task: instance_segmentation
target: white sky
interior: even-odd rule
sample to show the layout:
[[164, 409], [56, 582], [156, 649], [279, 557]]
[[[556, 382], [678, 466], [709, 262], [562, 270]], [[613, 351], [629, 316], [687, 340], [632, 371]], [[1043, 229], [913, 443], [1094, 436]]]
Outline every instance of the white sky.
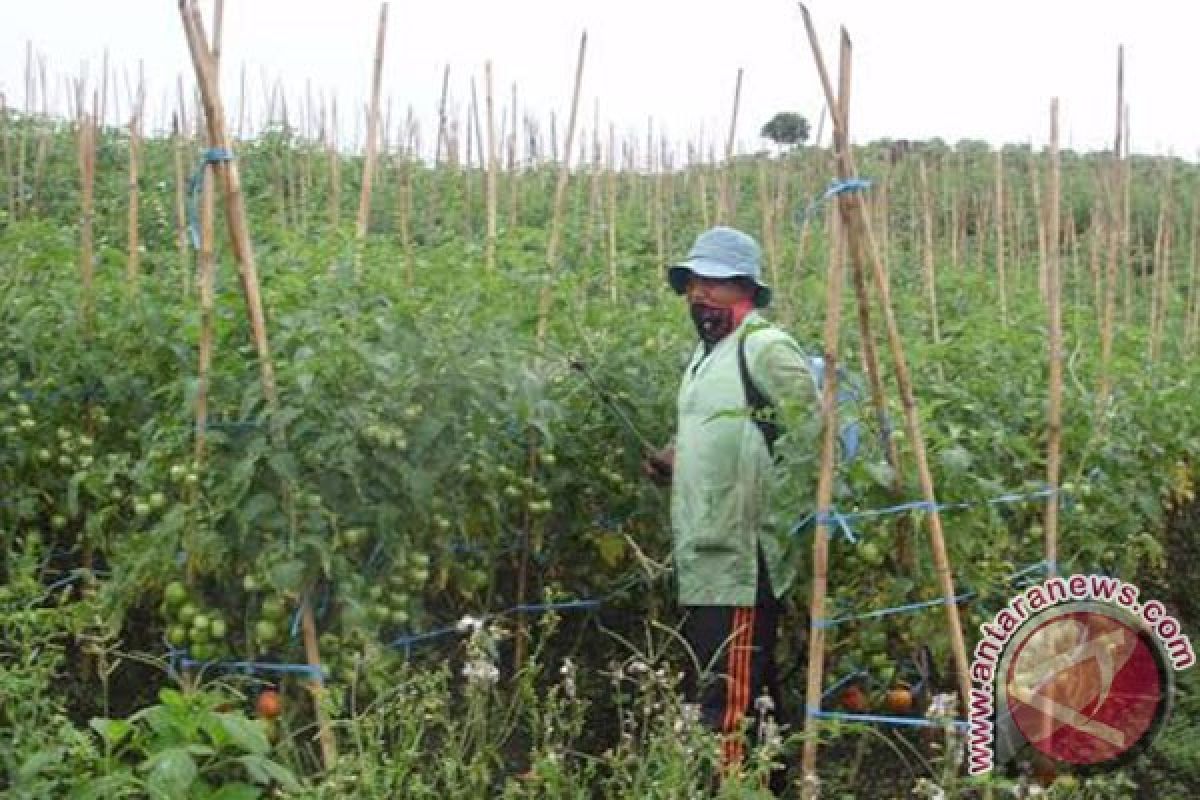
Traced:
[[[845, 24], [854, 42], [853, 138], [969, 138], [1042, 144], [1047, 136], [1049, 98], [1060, 96], [1063, 145], [1087, 150], [1111, 146], [1114, 128], [1116, 48], [1125, 43], [1133, 150], [1193, 158], [1200, 147], [1200, 108], [1188, 86], [1200, 73], [1200, 4], [1192, 0], [1143, 0], [1134, 4], [1103, 0], [907, 0], [811, 0], [810, 5], [830, 68], [836, 69], [838, 24]], [[776, 110], [799, 110], [816, 130], [822, 99], [799, 12], [791, 0], [431, 0], [409, 3], [391, 0], [383, 94], [393, 99], [396, 125], [410, 103], [427, 130], [434, 121], [444, 64], [451, 64], [451, 93], [465, 110], [471, 74], [482, 84], [483, 62], [491, 58], [497, 82], [497, 123], [515, 80], [523, 113], [528, 102], [547, 128], [552, 108], [563, 136], [580, 33], [589, 33], [580, 121], [590, 130], [597, 98], [602, 122], [644, 143], [648, 117], [675, 140], [725, 141], [737, 69], [745, 68], [738, 139], [742, 149], [759, 149], [758, 129]], [[0, 88], [11, 105], [24, 105], [25, 42], [46, 58], [53, 96], [65, 106], [65, 79], [87, 63], [94, 82], [106, 47], [114, 65], [135, 76], [139, 59], [145, 62], [151, 123], [164, 120], [164, 92], [173, 92], [177, 74], [191, 72], [175, 0], [7, 0], [0, 26]], [[226, 103], [236, 110], [240, 67], [246, 67], [255, 119], [264, 107], [262, 77], [284, 80], [294, 109], [309, 79], [315, 91], [336, 93], [341, 109], [362, 108], [368, 93], [379, 0], [227, 0], [223, 68]]]

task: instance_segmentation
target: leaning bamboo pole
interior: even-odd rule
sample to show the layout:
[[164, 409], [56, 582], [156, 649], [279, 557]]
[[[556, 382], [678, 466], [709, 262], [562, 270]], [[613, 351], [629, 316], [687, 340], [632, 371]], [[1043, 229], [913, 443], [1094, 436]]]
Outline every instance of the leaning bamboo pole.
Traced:
[[508, 211], [508, 230], [516, 229], [519, 221], [520, 205], [520, 168], [517, 157], [518, 127], [516, 123], [517, 117], [517, 85], [514, 81], [511, 88], [512, 111], [514, 123], [507, 137], [507, 165], [506, 170], [509, 194]]
[[356, 238], [358, 245], [356, 249], [355, 264], [356, 277], [361, 268], [362, 243], [364, 243], [369, 223], [372, 188], [378, 147], [381, 85], [386, 36], [388, 3], [384, 1], [380, 8], [372, 75], [372, 92], [367, 127], [366, 151], [362, 175], [360, 199], [356, 223]]
[[[963, 708], [968, 708], [971, 683], [965, 643], [955, 597], [955, 586], [946, 551], [944, 536], [914, 393], [909, 373], [908, 364], [891, 299], [890, 289], [883, 274], [868, 215], [860, 197], [848, 194], [838, 205], [846, 221], [852, 259], [864, 264], [871, 260], [882, 313], [886, 323], [891, 356], [904, 412], [908, 438], [912, 443], [924, 503], [929, 507], [928, 517], [935, 567], [945, 603], [948, 625]], [[829, 108], [840, 108], [834, 97], [811, 18], [806, 8], [801, 4], [806, 30]], [[853, 155], [847, 147], [842, 147], [838, 159], [839, 179], [846, 180], [855, 174]], [[815, 779], [815, 739], [808, 739], [805, 746], [805, 779]], [[850, 47], [849, 36], [842, 29], [843, 73], [849, 72]], [[810, 671], [809, 698], [819, 696], [820, 665], [816, 665], [817, 693], [813, 693], [812, 675]], [[820, 657], [810, 645], [810, 670]], [[843, 118], [841, 114], [830, 114], [837, 127]], [[813, 621], [813, 632], [820, 630], [817, 616]], [[814, 724], [811, 711], [806, 721], [806, 727]]]
[[[838, 424], [837, 376], [843, 273], [842, 245], [845, 234], [842, 225], [851, 216], [847, 213], [831, 215], [832, 224], [826, 291], [826, 314], [823, 339], [824, 377], [822, 396], [822, 438], [820, 464], [816, 495], [817, 520], [813, 546], [813, 577], [811, 594], [806, 695], [809, 699], [805, 722], [805, 736], [802, 754], [803, 798], [818, 797], [816, 778], [816, 717], [813, 712], [822, 694], [825, 629], [824, 625], [828, 574], [828, 523], [826, 516], [832, 504]], [[834, 150], [844, 166], [849, 144], [846, 124], [848, 120], [850, 77], [849, 39], [843, 33], [838, 95], [835, 102], [819, 54], [817, 59], [826, 87], [827, 102], [834, 122]], [[843, 211], [854, 199], [844, 195], [837, 200]], [[806, 25], [810, 25], [806, 9], [802, 6], [805, 16]]]
[[735, 202], [733, 198], [736, 191], [736, 166], [733, 158], [736, 129], [739, 111], [744, 69], [739, 67], [737, 75], [729, 129], [725, 147], [725, 169], [718, 175], [718, 195], [716, 221], [718, 225], [731, 224], [735, 213]]
[[[236, 161], [225, 160], [212, 165], [220, 180], [230, 237], [236, 259], [258, 359], [263, 395], [271, 412], [273, 438], [280, 446], [285, 444], [285, 434], [278, 422], [279, 399], [263, 310], [256, 264], [249, 231], [240, 175]], [[218, 86], [216, 69], [200, 13], [193, 0], [180, 0], [179, 7], [192, 61], [201, 93], [210, 140], [223, 150], [231, 152], [232, 143]], [[315, 708], [323, 761], [328, 768], [337, 760], [336, 741], [322, 701], [324, 689], [318, 681], [308, 684]], [[321, 662], [312, 607], [306, 594], [301, 600], [300, 613], [303, 643], [308, 664], [319, 671]]]
[[[1047, 485], [1053, 489], [1058, 489], [1062, 441], [1062, 376], [1063, 342], [1061, 300], [1061, 280], [1059, 274], [1060, 186], [1059, 139], [1059, 111], [1058, 98], [1053, 98], [1050, 109], [1049, 176], [1046, 203], [1046, 261], [1044, 266], [1049, 310], [1049, 393], [1047, 430], [1048, 441], [1047, 464]], [[1045, 557], [1050, 574], [1057, 574], [1057, 527], [1059, 500], [1054, 495], [1045, 505], [1044, 525]]]
[[485, 97], [487, 120], [486, 213], [486, 267], [488, 271], [494, 271], [495, 267], [497, 228], [497, 161], [492, 66], [490, 60], [485, 63]]
[[140, 145], [144, 96], [144, 84], [139, 78], [139, 85], [129, 124], [129, 161], [128, 182], [127, 281], [130, 290], [136, 293], [139, 284], [140, 274], [139, 205], [140, 201], [139, 178]]
[[546, 271], [540, 296], [537, 325], [537, 339], [540, 349], [544, 344], [548, 326], [552, 300], [552, 292], [553, 280], [557, 275], [558, 248], [561, 234], [561, 222], [566, 191], [570, 174], [570, 157], [575, 130], [580, 90], [582, 80], [587, 39], [587, 35], [585, 31], [581, 37], [573, 89], [570, 115], [564, 152], [567, 154], [560, 166], [553, 202], [551, 222], [546, 251]]
[[339, 136], [338, 127], [337, 101], [336, 96], [331, 99], [330, 116], [330, 125], [327, 135], [327, 151], [329, 190], [328, 208], [330, 229], [331, 233], [336, 233], [340, 226], [341, 188], [341, 159], [338, 147]]

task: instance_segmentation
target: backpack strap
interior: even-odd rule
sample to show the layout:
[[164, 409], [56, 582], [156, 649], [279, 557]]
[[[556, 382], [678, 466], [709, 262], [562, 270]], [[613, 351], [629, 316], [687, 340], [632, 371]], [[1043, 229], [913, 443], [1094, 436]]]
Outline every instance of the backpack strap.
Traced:
[[775, 406], [754, 382], [749, 372], [745, 350], [746, 335], [741, 335], [738, 342], [738, 366], [747, 404], [752, 412], [752, 419], [762, 434], [769, 453], [774, 456], [774, 443], [782, 433], [779, 425], [775, 420]]

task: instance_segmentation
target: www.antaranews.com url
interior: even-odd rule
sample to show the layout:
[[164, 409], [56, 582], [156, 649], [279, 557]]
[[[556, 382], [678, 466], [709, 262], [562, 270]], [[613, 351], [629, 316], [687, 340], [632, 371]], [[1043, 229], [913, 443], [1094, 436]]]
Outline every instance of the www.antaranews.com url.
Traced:
[[973, 776], [989, 772], [993, 766], [994, 723], [993, 718], [997, 666], [1013, 634], [1029, 619], [1065, 603], [1094, 602], [1109, 604], [1123, 609], [1136, 617], [1161, 643], [1173, 669], [1180, 672], [1196, 663], [1194, 651], [1178, 620], [1171, 616], [1159, 601], [1139, 602], [1139, 588], [1112, 576], [1075, 574], [1068, 577], [1054, 577], [1030, 587], [1015, 597], [988, 623], [981, 625], [982, 638], [976, 646], [971, 668], [972, 688], [969, 713], [969, 749], [968, 770]]

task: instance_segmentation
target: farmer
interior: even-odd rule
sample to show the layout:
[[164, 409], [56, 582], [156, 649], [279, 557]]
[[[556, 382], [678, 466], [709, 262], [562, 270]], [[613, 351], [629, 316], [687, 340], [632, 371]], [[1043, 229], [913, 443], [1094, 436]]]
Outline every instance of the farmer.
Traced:
[[[747, 410], [769, 406], [812, 415], [818, 399], [807, 359], [791, 336], [769, 324], [757, 310], [768, 306], [772, 290], [760, 280], [760, 248], [751, 236], [727, 227], [715, 227], [699, 235], [686, 260], [669, 268], [668, 285], [685, 298], [700, 340], [683, 377], [678, 397], [677, 429], [671, 445], [648, 454], [642, 469], [659, 485], [670, 484], [674, 560], [679, 603], [684, 613], [683, 634], [706, 678], [692, 675], [689, 691], [707, 725], [724, 734], [723, 757], [728, 769], [744, 756], [736, 732], [746, 721], [751, 736], [755, 736], [768, 708], [777, 724], [784, 721], [775, 657], [780, 600], [796, 576], [785, 535], [771, 524], [772, 446], [778, 430]], [[772, 788], [779, 792], [783, 774], [772, 777]], [[788, 421], [801, 418], [789, 413], [782, 418]]]

